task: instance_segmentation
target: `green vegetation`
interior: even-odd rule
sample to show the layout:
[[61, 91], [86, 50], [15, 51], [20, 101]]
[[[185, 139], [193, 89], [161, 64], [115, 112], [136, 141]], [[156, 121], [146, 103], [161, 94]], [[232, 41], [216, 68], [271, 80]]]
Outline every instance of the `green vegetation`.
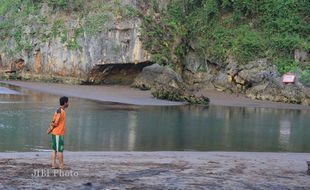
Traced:
[[294, 50], [298, 49], [310, 51], [310, 18], [309, 14], [310, 10], [310, 3], [306, 0], [204, 0], [171, 0], [168, 5], [164, 10], [159, 10], [158, 5], [153, 0], [153, 11], [144, 17], [141, 37], [145, 48], [151, 52], [155, 61], [167, 65], [171, 64], [174, 68], [181, 67], [186, 63], [184, 58], [189, 51], [194, 51], [201, 57], [219, 65], [223, 67], [227, 64], [227, 57], [232, 56], [237, 60], [239, 64], [245, 64], [249, 61], [266, 57], [273, 61], [278, 67], [280, 73], [284, 73], [288, 71], [300, 70], [304, 79], [309, 78], [310, 68], [304, 66], [300, 63], [294, 61]]
[[84, 31], [83, 30], [83, 29], [84, 28], [76, 28], [71, 39], [68, 43], [67, 47], [71, 50], [79, 49], [82, 47], [78, 44], [77, 39]]
[[[93, 0], [91, 4], [87, 7], [85, 7], [84, 14], [86, 14], [87, 15], [85, 19], [85, 25], [84, 27], [87, 34], [92, 35], [96, 35], [101, 32], [105, 29], [105, 23], [109, 20], [116, 20], [116, 22], [122, 21], [125, 17], [127, 19], [137, 17], [138, 13], [138, 12], [134, 7], [130, 6], [124, 6], [122, 5], [120, 0], [114, 0], [110, 2], [112, 3], [103, 3], [100, 1]], [[91, 14], [87, 14], [87, 11], [91, 11]]]
[[5, 47], [9, 44], [9, 38], [13, 38], [15, 41], [15, 50], [9, 49], [4, 49], [5, 53], [10, 54], [13, 50], [18, 52], [22, 51], [29, 52], [32, 48], [31, 39], [23, 34], [26, 33], [30, 36], [36, 33], [29, 27], [31, 23], [36, 22], [36, 18], [29, 18], [30, 15], [36, 15], [40, 7], [35, 5], [32, 0], [23, 0], [25, 1], [17, 0], [6, 0], [0, 3], [0, 15], [6, 15], [0, 23], [0, 36], [2, 43], [1, 45]]
[[105, 23], [109, 18], [110, 17], [106, 14], [98, 13], [99, 14], [91, 15], [90, 15], [86, 17], [85, 28], [86, 33], [90, 35], [96, 35], [102, 31], [104, 30]]
[[49, 6], [53, 8], [53, 10], [57, 10], [57, 9], [70, 12], [75, 11], [81, 11], [83, 9], [84, 5], [84, 1], [82, 0], [49, 0], [48, 3]]
[[[51, 0], [47, 1], [43, 0], [3, 0], [0, 5], [0, 15], [5, 15], [0, 22], [0, 48], [7, 54], [13, 52], [29, 52], [32, 50], [33, 46], [32, 42], [34, 38], [42, 42], [47, 42], [59, 38], [61, 43], [65, 44], [69, 50], [74, 50], [82, 48], [78, 43], [78, 38], [85, 32], [87, 35], [94, 36], [105, 30], [107, 20], [113, 20], [120, 21], [125, 18], [132, 18], [137, 16], [138, 12], [136, 9], [130, 6], [123, 6], [120, 0], [113, 0], [109, 2], [100, 0], [92, 0], [86, 2], [82, 0]], [[41, 13], [41, 10], [45, 9], [42, 5], [47, 4], [49, 13]], [[9, 39], [14, 39], [13, 45]], [[78, 23], [72, 26], [73, 22]], [[50, 16], [51, 13], [55, 16]]]

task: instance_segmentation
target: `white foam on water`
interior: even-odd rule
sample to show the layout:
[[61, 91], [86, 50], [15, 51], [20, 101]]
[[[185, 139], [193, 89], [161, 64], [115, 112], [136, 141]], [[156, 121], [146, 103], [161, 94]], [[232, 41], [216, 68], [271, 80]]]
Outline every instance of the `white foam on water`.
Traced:
[[48, 149], [32, 148], [31, 149], [32, 151], [39, 152], [52, 152], [52, 150]]
[[0, 94], [21, 94], [18, 92], [5, 87], [0, 87]]
[[3, 129], [10, 128], [10, 126], [2, 124], [1, 122], [0, 125], [0, 129]]
[[30, 102], [20, 101], [21, 102], [17, 101], [0, 101], [0, 104], [17, 104], [24, 103], [22, 104], [27, 103], [32, 103], [34, 102]]

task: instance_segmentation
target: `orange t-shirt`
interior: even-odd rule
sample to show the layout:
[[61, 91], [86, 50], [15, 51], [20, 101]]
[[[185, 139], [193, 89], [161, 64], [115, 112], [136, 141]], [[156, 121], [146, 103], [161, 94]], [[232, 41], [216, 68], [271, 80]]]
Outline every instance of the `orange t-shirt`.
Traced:
[[65, 135], [66, 123], [66, 114], [64, 110], [65, 109], [59, 108], [54, 114], [53, 119], [53, 123], [55, 123], [57, 127], [56, 127], [52, 130], [51, 134], [57, 135], [61, 135], [61, 136]]

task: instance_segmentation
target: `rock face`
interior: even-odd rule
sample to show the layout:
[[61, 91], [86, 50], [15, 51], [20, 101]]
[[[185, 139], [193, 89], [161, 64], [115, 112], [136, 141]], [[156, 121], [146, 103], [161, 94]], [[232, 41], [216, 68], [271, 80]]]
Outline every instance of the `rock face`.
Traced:
[[253, 99], [264, 100], [268, 100], [278, 102], [294, 103], [299, 104], [310, 105], [310, 93], [308, 93], [302, 85], [297, 82], [294, 84], [287, 85], [282, 83], [282, 79], [275, 66], [269, 63], [267, 59], [261, 59], [259, 60], [250, 62], [245, 65], [239, 65], [235, 62], [231, 60], [226, 68], [225, 72], [220, 72], [217, 76], [213, 82], [215, 88], [222, 91], [245, 93], [246, 96]]
[[188, 102], [192, 104], [202, 104], [206, 105], [210, 102], [208, 98], [203, 96], [199, 97], [196, 96], [191, 92], [178, 74], [170, 68], [165, 67], [157, 64], [152, 65], [144, 68], [140, 74], [136, 78], [132, 86], [139, 88], [143, 90], [151, 90], [153, 96], [157, 98], [175, 101], [183, 101]]
[[[81, 28], [86, 21], [86, 18], [72, 18], [72, 15], [65, 15], [61, 12], [51, 13], [51, 8], [44, 3], [40, 15], [33, 16], [34, 18], [38, 17], [47, 18], [49, 23], [43, 26], [43, 27], [36, 23], [29, 26], [25, 25], [22, 30], [22, 40], [28, 41], [31, 46], [32, 51], [26, 51], [16, 52], [12, 55], [4, 54], [5, 50], [0, 48], [0, 66], [10, 68], [13, 63], [20, 59], [24, 60], [26, 66], [32, 71], [36, 73], [54, 74], [62, 76], [69, 76], [85, 78], [87, 73], [97, 64], [132, 63], [136, 63], [145, 62], [150, 60], [150, 56], [142, 47], [141, 41], [139, 39], [139, 28], [141, 20], [137, 18], [123, 19], [117, 18], [112, 16], [106, 21], [99, 25], [102, 29], [98, 34], [92, 35], [84, 31], [76, 38], [73, 37], [77, 29]], [[51, 32], [55, 30], [52, 23], [56, 23], [57, 19], [61, 19], [65, 28], [62, 34], [47, 40], [41, 40], [42, 36], [48, 36], [55, 35]], [[17, 45], [13, 37], [7, 40], [9, 45], [5, 49], [15, 49]], [[136, 6], [136, 0], [127, 0], [121, 2], [125, 5]], [[36, 31], [39, 36], [33, 36], [32, 31]], [[77, 47], [71, 47], [73, 43]]]
[[115, 84], [128, 85], [132, 84], [134, 80], [141, 72], [143, 68], [152, 64], [151, 62], [146, 62], [137, 64], [131, 63], [108, 64], [97, 65], [89, 72], [87, 79], [82, 83], [99, 85], [104, 84]]
[[292, 103], [297, 104], [310, 105], [310, 98], [309, 93], [306, 92], [302, 87], [295, 85], [286, 85], [281, 82], [281, 78], [276, 79], [267, 81], [264, 83], [253, 87], [246, 90], [246, 96], [253, 99], [264, 100], [268, 100], [278, 102]]
[[230, 61], [230, 62], [226, 68], [227, 70], [225, 74], [223, 72], [217, 79], [217, 84], [224, 84], [225, 86], [225, 79], [226, 77], [228, 83], [228, 87], [233, 91], [241, 91], [245, 89], [259, 84], [269, 79], [271, 79], [279, 76], [279, 74], [275, 66], [268, 62], [267, 59], [261, 59], [259, 60], [250, 62], [247, 64], [243, 65], [237, 64], [234, 60]]
[[170, 68], [164, 67], [157, 64], [153, 64], [153, 65], [143, 68], [143, 71], [138, 75], [134, 81], [133, 86], [140, 89], [145, 90], [149, 90], [156, 85], [167, 84], [170, 86], [177, 88], [185, 88], [185, 85], [183, 81], [179, 75]]
[[136, 63], [148, 61], [150, 58], [147, 52], [143, 50], [141, 42], [138, 37], [138, 32], [140, 24], [140, 20], [133, 19], [135, 20], [125, 21], [120, 23], [110, 22], [106, 25], [106, 30], [102, 32], [99, 36], [88, 38], [90, 37], [84, 36], [83, 40], [84, 53], [83, 57], [85, 58], [85, 62], [97, 64], [103, 64], [107, 63], [111, 64], [116, 63]]

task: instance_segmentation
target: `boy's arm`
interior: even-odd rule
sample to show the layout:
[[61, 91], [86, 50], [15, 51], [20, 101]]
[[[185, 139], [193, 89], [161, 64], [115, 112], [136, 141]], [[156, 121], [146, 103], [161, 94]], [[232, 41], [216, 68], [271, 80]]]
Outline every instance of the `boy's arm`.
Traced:
[[55, 112], [55, 115], [51, 124], [52, 127], [54, 128], [58, 126], [59, 121], [61, 114], [61, 110], [59, 109], [58, 109], [56, 114]]
[[55, 120], [51, 123], [51, 126], [55, 127], [54, 128], [58, 126], [60, 115], [61, 114], [56, 114]]

